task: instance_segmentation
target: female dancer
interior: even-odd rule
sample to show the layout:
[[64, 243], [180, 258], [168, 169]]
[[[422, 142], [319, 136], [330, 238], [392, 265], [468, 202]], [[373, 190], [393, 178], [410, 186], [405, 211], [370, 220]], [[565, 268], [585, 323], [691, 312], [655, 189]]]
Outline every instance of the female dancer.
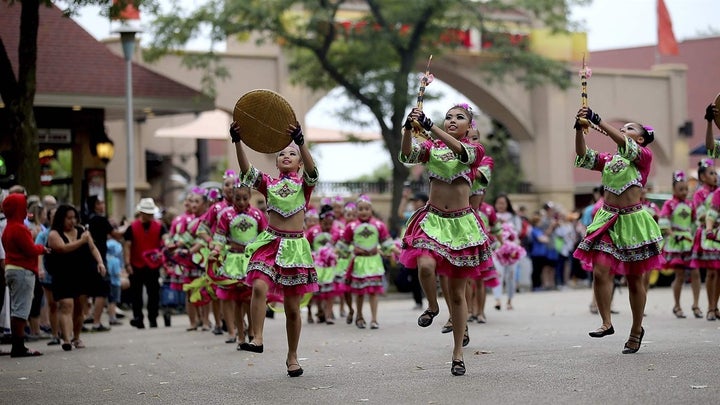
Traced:
[[247, 265], [247, 258], [244, 254], [246, 246], [257, 238], [258, 234], [267, 228], [267, 220], [265, 214], [258, 209], [250, 206], [251, 190], [246, 186], [241, 185], [238, 178], [238, 182], [236, 187], [231, 188], [230, 195], [231, 206], [225, 208], [219, 213], [211, 245], [212, 249], [208, 266], [208, 274], [218, 287], [215, 289], [218, 299], [222, 301], [223, 313], [229, 336], [225, 343], [235, 343], [238, 335], [244, 343], [244, 314], [249, 312], [251, 289], [245, 284]]
[[[492, 158], [487, 155], [481, 159], [481, 163], [477, 171], [477, 176], [471, 188], [470, 204], [473, 209], [481, 219], [484, 232], [490, 236], [494, 248], [498, 242], [500, 235], [500, 229], [498, 219], [494, 207], [485, 201], [485, 194], [491, 178], [491, 173], [494, 166], [494, 162]], [[486, 276], [477, 278], [471, 282], [466, 291], [466, 298], [471, 315], [468, 319], [483, 324], [487, 322], [484, 310], [486, 302], [487, 292], [486, 287], [495, 288], [502, 285], [500, 279], [496, 277], [498, 275], [493, 273], [493, 279], [485, 279]], [[466, 326], [465, 336], [463, 342], [463, 346], [469, 345], [469, 336]], [[470, 135], [470, 140], [479, 144], [479, 136], [474, 136]], [[496, 266], [494, 259], [493, 266]]]
[[[495, 253], [496, 257], [496, 266], [501, 267], [502, 271], [500, 273], [504, 281], [507, 296], [506, 309], [513, 310], [512, 300], [516, 289], [516, 277], [519, 265], [519, 261], [526, 256], [526, 252], [520, 241], [519, 233], [522, 229], [522, 219], [515, 212], [510, 200], [507, 195], [501, 194], [496, 199], [494, 204], [497, 218], [500, 224], [501, 245]], [[493, 288], [493, 294], [495, 298], [495, 310], [501, 310], [501, 299], [503, 284], [502, 282], [497, 287]]]
[[664, 235], [663, 253], [668, 266], [675, 269], [675, 278], [672, 286], [675, 303], [673, 312], [677, 318], [686, 318], [680, 306], [680, 297], [685, 278], [685, 270], [690, 270], [693, 299], [692, 311], [696, 318], [702, 318], [702, 313], [698, 305], [701, 280], [699, 270], [695, 268], [689, 268], [693, 244], [692, 226], [695, 219], [695, 211], [692, 207], [692, 202], [687, 199], [688, 191], [687, 179], [683, 170], [678, 170], [673, 173], [673, 198], [665, 202], [659, 213], [659, 225]]
[[[718, 309], [718, 301], [720, 297], [720, 275], [717, 274], [720, 272], [720, 252], [714, 252], [713, 256], [708, 258], [707, 262], [708, 266], [699, 266], [707, 268], [706, 283], [706, 288], [708, 299], [708, 310], [706, 318], [709, 321], [713, 321], [720, 317], [720, 312]], [[708, 155], [713, 158], [720, 158], [720, 141], [715, 140], [713, 134], [713, 119], [719, 115], [718, 106], [711, 104], [706, 108], [706, 112], [704, 117], [707, 122], [706, 131], [706, 146], [708, 150]], [[714, 167], [709, 167], [710, 177], [710, 182], [712, 182], [714, 191], [717, 186], [717, 174]], [[700, 169], [698, 169], [698, 176], [702, 179], [700, 176]], [[700, 211], [696, 214], [700, 218]], [[706, 224], [711, 221], [707, 220]], [[714, 235], [717, 236], [717, 231]]]
[[[187, 227], [194, 217], [191, 208], [191, 193], [188, 193], [183, 202], [185, 212], [173, 218], [168, 231], [163, 237], [164, 246], [163, 253], [166, 259], [164, 262], [166, 280], [171, 290], [182, 292], [183, 288], [185, 267], [191, 264], [190, 256], [186, 249], [179, 249], [180, 241], [180, 236], [185, 233]], [[199, 325], [196, 320], [190, 317], [191, 325], [185, 330], [190, 331], [197, 330]], [[195, 310], [191, 308], [186, 298], [187, 315], [195, 314]]]
[[[318, 322], [320, 323], [324, 322], [329, 325], [334, 324], [335, 320], [332, 304], [335, 297], [343, 294], [336, 291], [335, 274], [336, 276], [337, 255], [335, 251], [335, 246], [340, 237], [340, 233], [338, 229], [333, 226], [335, 219], [335, 214], [332, 206], [327, 204], [322, 206], [319, 215], [319, 223], [306, 230], [306, 236], [313, 249], [313, 256], [318, 277], [318, 281], [319, 291], [315, 294], [314, 299], [323, 315]], [[308, 308], [309, 316], [309, 320], [313, 319]]]
[[[350, 287], [346, 278], [348, 268], [353, 256], [352, 249], [348, 248], [341, 238], [336, 245], [337, 249], [338, 257], [336, 268], [336, 288], [340, 296], [340, 317], [346, 316], [346, 324], [352, 324], [355, 312], [352, 303], [352, 295], [350, 291]], [[357, 206], [355, 202], [350, 201], [345, 204], [343, 210], [342, 220], [336, 219], [334, 225], [340, 234], [343, 234], [346, 224], [351, 222], [357, 219]], [[347, 313], [344, 311], [347, 306]]]
[[[315, 323], [315, 319], [313, 316], [313, 307], [317, 308], [316, 315], [319, 323], [324, 323], [325, 319], [324, 306], [319, 301], [316, 293], [310, 300], [307, 305], [307, 321], [309, 325]], [[309, 230], [319, 226], [320, 222], [319, 214], [316, 208], [309, 207], [305, 212], [304, 227], [307, 238], [309, 235]], [[320, 201], [326, 201], [329, 206], [331, 200], [328, 196]], [[312, 247], [314, 242], [308, 238]], [[321, 288], [320, 284], [318, 288]]]
[[[207, 193], [208, 201], [210, 205], [203, 215], [198, 229], [196, 233], [198, 238], [203, 241], [201, 252], [209, 255], [214, 233], [217, 227], [217, 222], [221, 211], [232, 205], [234, 189], [238, 178], [236, 172], [231, 169], [227, 169], [223, 175], [223, 179], [222, 190], [219, 196], [214, 195], [216, 189], [209, 189]], [[223, 301], [220, 299], [212, 299], [211, 305], [214, 316], [217, 321], [221, 318], [220, 314], [225, 314], [225, 308], [222, 307]], [[217, 335], [221, 335], [223, 330], [219, 322], [216, 323], [213, 333]], [[206, 273], [208, 273], [208, 256], [202, 258]], [[232, 339], [228, 339], [226, 342], [230, 343]], [[233, 308], [235, 305], [227, 304]], [[227, 320], [225, 325], [227, 328]]]
[[391, 238], [386, 225], [381, 221], [373, 216], [371, 201], [367, 195], [360, 195], [357, 201], [357, 219], [347, 224], [343, 234], [343, 240], [352, 246], [354, 256], [350, 263], [347, 273], [350, 283], [350, 291], [356, 298], [356, 313], [355, 324], [359, 329], [364, 329], [366, 325], [363, 315], [363, 305], [365, 295], [369, 295], [371, 314], [370, 329], [379, 329], [379, 323], [377, 322], [378, 294], [384, 294], [383, 277], [385, 271], [383, 262], [380, 255], [381, 251], [386, 252], [394, 246], [394, 242]]
[[[248, 245], [245, 253], [250, 257], [246, 281], [252, 286], [251, 311], [251, 342], [241, 344], [241, 349], [258, 353], [263, 353], [263, 332], [268, 292], [278, 292], [284, 296], [288, 350], [286, 361], [287, 372], [290, 377], [297, 377], [304, 373], [298, 362], [297, 349], [301, 332], [300, 301], [304, 294], [317, 291], [317, 276], [314, 266], [310, 245], [303, 232], [305, 211], [313, 189], [318, 180], [318, 172], [309, 149], [304, 142], [304, 137], [299, 124], [288, 126], [287, 133], [295, 142], [277, 153], [276, 165], [280, 173], [279, 178], [272, 178], [251, 165], [240, 141], [241, 128], [237, 122], [233, 122], [230, 131], [244, 183], [257, 189], [267, 199], [268, 228], [259, 235], [255, 242]], [[302, 178], [298, 173], [302, 167], [303, 171]]]
[[603, 323], [601, 327], [589, 333], [590, 337], [603, 337], [614, 333], [610, 312], [613, 282], [613, 275], [621, 274], [626, 276], [633, 319], [629, 337], [621, 353], [636, 353], [640, 348], [645, 331], [642, 325], [647, 293], [643, 283], [643, 273], [662, 267], [663, 261], [658, 243], [663, 239], [658, 225], [641, 203], [642, 188], [646, 184], [652, 161], [652, 152], [646, 146], [654, 140], [654, 132], [649, 128], [633, 122], [628, 123], [618, 130], [604, 121], [587, 106], [578, 111], [577, 118], [585, 118], [602, 129], [618, 146], [617, 154], [600, 153], [586, 146], [583, 128], [577, 120], [575, 126], [576, 133], [575, 140], [576, 158], [574, 166], [602, 172], [602, 183], [604, 187], [604, 205], [596, 214], [584, 238], [573, 255], [593, 271], [594, 280], [593, 287], [598, 307]]
[[[429, 203], [414, 214], [409, 221], [403, 241], [403, 252], [399, 260], [406, 268], [418, 268], [423, 289], [430, 305], [418, 319], [418, 326], [427, 327], [439, 313], [436, 286], [436, 274], [449, 277], [449, 294], [447, 298], [453, 308], [451, 312], [454, 341], [451, 370], [452, 375], [464, 375], [466, 370], [463, 358], [462, 344], [467, 323], [467, 305], [465, 297], [465, 290], [468, 279], [477, 277], [481, 273], [491, 271], [492, 263], [490, 241], [483, 231], [480, 219], [469, 204], [471, 186], [476, 176], [476, 171], [485, 152], [483, 145], [461, 142], [468, 134], [473, 113], [462, 106], [454, 106], [446, 113], [443, 130], [436, 126], [418, 109], [413, 109], [404, 126], [400, 157], [402, 163], [414, 164], [421, 163], [427, 165], [430, 179]], [[426, 131], [430, 131], [436, 140], [413, 145], [411, 134], [411, 121], [418, 121]]]
[[[202, 324], [201, 331], [207, 331], [211, 329], [209, 318], [210, 309], [208, 300], [204, 299], [200, 301], [191, 302], [191, 291], [198, 289], [189, 286], [199, 284], [195, 280], [204, 276], [205, 270], [201, 262], [193, 259], [193, 255], [200, 251], [202, 242], [197, 236], [203, 222], [203, 217], [208, 207], [208, 200], [206, 190], [198, 187], [192, 188], [188, 197], [191, 217], [182, 231], [175, 235], [176, 257], [187, 258], [187, 261], [177, 260], [182, 263], [183, 273], [183, 289], [186, 293], [186, 309], [190, 324], [190, 329], [196, 328], [198, 324]], [[219, 318], [216, 316], [216, 329]]]

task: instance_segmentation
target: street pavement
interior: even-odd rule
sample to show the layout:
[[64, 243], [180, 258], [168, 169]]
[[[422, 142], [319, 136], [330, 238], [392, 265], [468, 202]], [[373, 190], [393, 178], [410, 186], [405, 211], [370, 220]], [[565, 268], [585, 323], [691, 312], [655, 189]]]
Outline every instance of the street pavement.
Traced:
[[[0, 404], [26, 404], [171, 403], [178, 404], [229, 403], [269, 404], [286, 403], [309, 404], [486, 404], [704, 404], [717, 403], [720, 393], [720, 323], [691, 318], [689, 288], [683, 290], [682, 303], [688, 319], [676, 319], [672, 312], [673, 302], [670, 288], [653, 288], [649, 293], [644, 325], [646, 332], [640, 352], [629, 355], [620, 354], [631, 323], [627, 292], [624, 288], [615, 297], [614, 308], [621, 313], [612, 317], [616, 334], [600, 339], [589, 338], [587, 332], [600, 326], [600, 318], [588, 310], [592, 290], [582, 289], [516, 294], [513, 311], [495, 311], [491, 297], [486, 311], [488, 324], [470, 324], [471, 341], [464, 353], [467, 375], [459, 377], [450, 375], [451, 335], [439, 333], [448, 313], [442, 302], [440, 314], [429, 328], [419, 328], [415, 322], [421, 311], [415, 310], [409, 294], [391, 294], [380, 299], [379, 330], [359, 329], [340, 320], [334, 325], [304, 323], [299, 353], [305, 374], [298, 378], [288, 378], [285, 366], [286, 345], [283, 314], [265, 322], [264, 354], [236, 351], [236, 345], [224, 343], [225, 337], [198, 331], [186, 332], [187, 316], [175, 314], [170, 328], [138, 330], [127, 325], [113, 327], [111, 332], [83, 334], [87, 348], [64, 352], [58, 346], [47, 347], [44, 340], [27, 344], [46, 353], [42, 357], [17, 359], [0, 356]], [[705, 311], [707, 298], [702, 290], [700, 305]], [[365, 319], [370, 320], [366, 302]]]

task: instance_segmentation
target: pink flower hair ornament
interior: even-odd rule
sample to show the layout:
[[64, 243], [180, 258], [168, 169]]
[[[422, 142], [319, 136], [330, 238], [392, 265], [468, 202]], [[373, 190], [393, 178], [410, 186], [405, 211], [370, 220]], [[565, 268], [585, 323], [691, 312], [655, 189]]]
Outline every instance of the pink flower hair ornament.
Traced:
[[643, 126], [643, 127], [648, 133], [650, 135], [654, 137], [655, 133], [654, 132], [654, 128], [651, 126]]
[[234, 170], [230, 169], [227, 169], [223, 175], [223, 179], [233, 178], [237, 178], [238, 177], [236, 172]]
[[714, 166], [714, 162], [713, 159], [709, 158], [703, 158], [705, 159], [701, 159], [698, 163], [698, 166], [702, 168], [706, 168]]
[[195, 194], [201, 196], [207, 196], [207, 190], [202, 188], [198, 186], [195, 186], [191, 188], [190, 192], [193, 194]]
[[345, 204], [344, 211], [352, 211], [356, 209], [357, 207], [357, 205], [353, 202], [349, 202]]
[[677, 170], [673, 172], [673, 182], [687, 181], [685, 180], [687, 180], [685, 172], [681, 170]]
[[361, 194], [358, 198], [357, 201], [358, 205], [359, 203], [363, 203], [372, 204], [371, 200], [369, 196], [365, 194]]
[[222, 199], [222, 191], [216, 188], [213, 188], [208, 191], [207, 195], [208, 199], [215, 201]]

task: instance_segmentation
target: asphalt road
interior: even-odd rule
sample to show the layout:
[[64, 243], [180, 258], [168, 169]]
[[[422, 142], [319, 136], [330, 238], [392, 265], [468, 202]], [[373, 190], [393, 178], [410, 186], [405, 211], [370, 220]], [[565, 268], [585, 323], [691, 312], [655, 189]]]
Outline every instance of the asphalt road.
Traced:
[[[614, 316], [615, 335], [595, 340], [586, 334], [600, 325], [599, 316], [589, 314], [590, 289], [517, 294], [514, 303], [515, 309], [496, 311], [489, 300], [488, 323], [470, 325], [471, 342], [465, 351], [467, 374], [458, 378], [450, 375], [451, 335], [439, 333], [447, 315], [446, 306], [430, 328], [419, 328], [415, 322], [419, 313], [408, 295], [391, 295], [380, 300], [380, 330], [360, 329], [352, 325], [304, 324], [299, 353], [305, 375], [290, 379], [285, 372], [286, 345], [283, 315], [267, 321], [264, 354], [245, 353], [208, 332], [186, 332], [187, 316], [175, 315], [171, 328], [136, 330], [128, 325], [116, 326], [109, 332], [83, 335], [87, 348], [64, 353], [59, 347], [45, 347], [45, 341], [29, 343], [29, 347], [46, 352], [43, 357], [15, 359], [0, 356], [0, 404], [178, 403], [185, 404], [238, 402], [256, 404], [284, 403], [319, 404], [381, 403], [386, 404], [480, 404], [484, 403], [523, 404], [705, 404], [716, 403], [720, 397], [720, 323], [691, 318], [677, 320], [672, 314], [672, 297], [669, 287], [650, 290], [644, 326], [647, 331], [640, 352], [630, 355], [620, 354], [630, 328], [630, 313], [626, 289], [616, 296], [614, 306], [621, 313]], [[690, 290], [683, 290], [684, 310], [690, 313]], [[703, 290], [700, 301], [704, 311], [707, 302]]]

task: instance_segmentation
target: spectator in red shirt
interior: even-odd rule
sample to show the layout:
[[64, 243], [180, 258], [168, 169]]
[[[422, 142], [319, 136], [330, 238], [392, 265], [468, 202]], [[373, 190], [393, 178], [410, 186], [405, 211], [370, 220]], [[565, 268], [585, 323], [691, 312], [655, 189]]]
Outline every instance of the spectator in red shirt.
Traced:
[[38, 356], [42, 353], [28, 349], [24, 344], [25, 336], [25, 329], [30, 312], [35, 281], [38, 270], [38, 257], [48, 251], [44, 246], [34, 244], [30, 231], [24, 224], [27, 213], [27, 202], [24, 194], [11, 194], [3, 200], [2, 207], [7, 219], [7, 225], [2, 236], [2, 243], [6, 251], [5, 266], [6, 281], [10, 291], [10, 305], [12, 341], [11, 357], [19, 357]]

